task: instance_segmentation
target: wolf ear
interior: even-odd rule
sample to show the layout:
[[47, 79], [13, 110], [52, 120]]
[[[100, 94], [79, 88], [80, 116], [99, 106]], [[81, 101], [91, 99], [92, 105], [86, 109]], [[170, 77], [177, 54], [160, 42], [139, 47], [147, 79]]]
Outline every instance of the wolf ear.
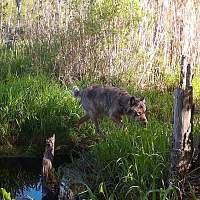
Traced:
[[143, 97], [141, 97], [140, 100], [141, 101], [144, 103], [145, 103], [145, 98]]
[[137, 99], [133, 96], [132, 96], [129, 101], [130, 106], [133, 106], [135, 104], [136, 100]]

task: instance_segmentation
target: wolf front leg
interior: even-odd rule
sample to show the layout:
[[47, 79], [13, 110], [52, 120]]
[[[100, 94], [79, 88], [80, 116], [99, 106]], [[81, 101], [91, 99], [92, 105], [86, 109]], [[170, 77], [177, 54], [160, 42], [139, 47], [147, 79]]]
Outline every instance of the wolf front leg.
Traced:
[[123, 124], [122, 120], [122, 116], [120, 115], [111, 115], [110, 117], [113, 122], [117, 124], [120, 128], [122, 128], [126, 135], [128, 132], [128, 128]]
[[106, 137], [102, 130], [100, 129], [98, 119], [97, 118], [93, 118], [92, 121], [93, 122], [95, 126], [95, 130], [97, 134], [99, 134], [101, 138], [105, 139]]
[[88, 116], [87, 114], [85, 115], [79, 119], [78, 125], [78, 129], [80, 129], [83, 124], [87, 121], [90, 120], [89, 114]]
[[121, 116], [117, 115], [111, 115], [110, 117], [113, 122], [117, 124], [121, 127], [123, 127], [122, 118]]

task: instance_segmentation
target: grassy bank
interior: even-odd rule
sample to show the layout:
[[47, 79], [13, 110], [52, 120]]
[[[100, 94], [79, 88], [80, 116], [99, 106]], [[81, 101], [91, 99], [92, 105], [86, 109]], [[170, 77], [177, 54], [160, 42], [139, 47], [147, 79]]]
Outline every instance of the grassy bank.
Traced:
[[[105, 118], [100, 124], [108, 136], [107, 140], [96, 143], [98, 136], [96, 135], [92, 124], [88, 123], [80, 130], [76, 129], [76, 124], [83, 111], [78, 102], [70, 93], [70, 86], [67, 88], [54, 80], [48, 78], [42, 75], [38, 76], [31, 76], [15, 77], [5, 80], [0, 83], [1, 121], [1, 147], [7, 146], [7, 154], [9, 154], [8, 149], [13, 149], [17, 151], [20, 147], [24, 147], [20, 151], [30, 154], [43, 150], [40, 146], [44, 144], [44, 139], [56, 132], [56, 146], [68, 145], [69, 152], [76, 146], [87, 146], [91, 156], [96, 159], [95, 172], [93, 178], [95, 178], [95, 184], [89, 183], [93, 191], [102, 199], [102, 194], [106, 200], [111, 196], [121, 199], [125, 198], [130, 199], [145, 195], [146, 190], [164, 187], [163, 182], [166, 179], [169, 160], [169, 153], [171, 130], [172, 97], [170, 93], [161, 93], [155, 90], [150, 91], [146, 90], [142, 91], [136, 90], [131, 86], [128, 87], [129, 92], [138, 96], [144, 96], [147, 102], [149, 123], [146, 128], [142, 127], [136, 122], [128, 118], [124, 118], [124, 122], [127, 127], [127, 131], [121, 129]], [[77, 84], [83, 87], [91, 83], [83, 80]], [[98, 187], [102, 183], [103, 193], [98, 194]]]
[[[90, 156], [86, 158], [85, 163], [90, 163], [94, 158], [93, 171], [86, 175], [89, 179], [88, 185], [92, 190], [97, 199], [155, 199], [158, 194], [162, 198], [175, 190], [174, 188], [170, 188], [167, 183], [170, 158], [171, 136], [172, 134], [173, 92], [156, 90], [152, 88], [143, 90], [138, 90], [130, 85], [122, 84], [130, 93], [139, 96], [144, 96], [147, 104], [147, 114], [149, 122], [147, 127], [141, 127], [139, 123], [131, 119], [125, 117], [124, 120], [127, 129], [120, 128], [106, 118], [101, 121], [101, 126], [108, 136], [106, 140], [99, 140], [91, 123], [86, 123], [79, 131], [76, 126], [79, 118], [83, 113], [83, 109], [80, 106], [78, 100], [73, 97], [70, 92], [71, 86], [64, 86], [54, 80], [42, 75], [33, 76], [28, 75], [19, 77], [14, 77], [0, 81], [0, 122], [0, 133], [1, 154], [14, 155], [17, 153], [24, 153], [30, 155], [43, 151], [42, 146], [46, 138], [54, 133], [56, 134], [56, 149], [66, 145], [69, 152], [85, 147]], [[198, 100], [199, 88], [199, 82], [194, 78], [194, 97]], [[80, 87], [85, 87], [96, 82], [91, 80], [82, 80], [77, 83]], [[194, 134], [198, 133], [199, 128], [198, 117], [195, 118]], [[120, 81], [113, 84], [120, 86]], [[79, 152], [80, 156], [83, 153]]]
[[165, 197], [167, 186], [168, 188], [167, 179], [169, 166], [172, 126], [171, 120], [172, 110], [172, 95], [167, 92], [163, 94], [157, 91], [148, 91], [138, 92], [134, 92], [146, 97], [148, 108], [148, 112], [149, 122], [146, 128], [142, 127], [136, 122], [125, 117], [124, 122], [127, 126], [127, 130], [120, 129], [111, 122], [103, 121], [103, 127], [109, 135], [107, 140], [100, 143], [91, 148], [91, 153], [96, 159], [97, 165], [96, 171], [98, 172], [93, 180], [99, 180], [94, 183], [97, 193], [97, 199], [147, 199], [152, 198], [152, 192], [155, 197], [156, 193], [154, 191], [160, 190], [160, 197]]
[[[41, 75], [33, 77], [34, 76], [15, 77], [5, 80], [0, 83], [0, 103], [1, 101], [0, 110], [1, 108], [0, 117], [0, 144], [7, 146], [8, 149], [15, 149], [16, 146], [22, 146], [24, 151], [28, 153], [34, 151], [38, 150], [41, 144], [43, 145], [46, 138], [54, 133], [56, 134], [58, 144], [68, 145], [73, 142], [78, 142], [75, 135], [76, 125], [78, 118], [82, 111], [79, 108], [79, 104], [72, 96], [69, 90], [65, 87], [60, 85], [55, 81]], [[80, 141], [83, 136], [80, 136], [79, 139]]]
[[[49, 135], [56, 134], [56, 151], [65, 147], [66, 153], [77, 152], [81, 155], [85, 154], [82, 150], [87, 149], [86, 163], [95, 160], [91, 165], [93, 170], [85, 175], [89, 178], [88, 185], [92, 190], [97, 199], [160, 199], [170, 199], [168, 193], [174, 191], [167, 185], [172, 130], [173, 108], [173, 89], [179, 82], [180, 67], [182, 50], [187, 48], [183, 46], [187, 40], [183, 38], [186, 23], [181, 23], [188, 17], [180, 16], [184, 5], [170, 1], [109, 0], [89, 1], [78, 0], [60, 1], [37, 1], [33, 0], [23, 1], [5, 0], [1, 2], [0, 15], [0, 102], [0, 155], [14, 155], [19, 154], [34, 155], [42, 153], [45, 140]], [[78, 130], [76, 125], [83, 111], [78, 102], [70, 93], [71, 86], [75, 83], [82, 88], [92, 84], [105, 83], [121, 87], [128, 90], [132, 94], [145, 97], [147, 104], [148, 125], [145, 129], [133, 120], [125, 118], [124, 122], [127, 127], [126, 131], [116, 126], [105, 118], [101, 123], [102, 128], [108, 135], [106, 140], [101, 141], [95, 133], [93, 125], [88, 123]], [[194, 66], [194, 78], [193, 82], [195, 103], [199, 106], [200, 94], [198, 42], [199, 27], [194, 27], [191, 22], [193, 37], [188, 39], [195, 50], [190, 52]], [[185, 22], [196, 20], [195, 24], [200, 24], [200, 3], [192, 0], [188, 9], [190, 14]], [[199, 133], [199, 118], [196, 114], [194, 121], [194, 136]], [[181, 26], [184, 31], [179, 31]]]
[[[135, 94], [145, 96], [147, 103], [147, 110], [149, 122], [146, 128], [142, 127], [137, 123], [129, 119], [125, 119], [128, 131], [122, 130], [110, 123], [106, 122], [102, 123], [109, 134], [108, 140], [94, 146], [91, 151], [92, 155], [96, 158], [98, 172], [94, 179], [97, 179], [96, 183], [97, 199], [178, 199], [179, 192], [177, 187], [169, 184], [170, 154], [172, 142], [173, 114], [173, 92], [163, 92], [156, 90], [150, 89], [143, 91], [135, 91]], [[199, 139], [199, 115], [195, 113], [194, 118], [193, 136], [194, 138], [194, 147], [197, 147]], [[200, 85], [197, 77], [195, 77], [193, 81], [195, 109], [198, 110], [199, 104], [199, 91]]]

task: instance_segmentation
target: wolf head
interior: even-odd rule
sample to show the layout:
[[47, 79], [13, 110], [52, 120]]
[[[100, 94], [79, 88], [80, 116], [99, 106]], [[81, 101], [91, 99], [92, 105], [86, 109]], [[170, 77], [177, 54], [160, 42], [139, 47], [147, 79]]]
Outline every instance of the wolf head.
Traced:
[[147, 124], [146, 111], [145, 99], [143, 98], [139, 98], [132, 96], [131, 96], [126, 107], [125, 114], [129, 115], [129, 116], [133, 117], [137, 120], [143, 124]]

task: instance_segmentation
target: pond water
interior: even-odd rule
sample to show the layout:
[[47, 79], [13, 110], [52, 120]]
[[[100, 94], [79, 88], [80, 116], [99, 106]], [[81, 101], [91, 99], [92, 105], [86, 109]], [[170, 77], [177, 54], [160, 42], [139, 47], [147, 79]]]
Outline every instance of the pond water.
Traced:
[[[35, 200], [41, 200], [42, 198], [41, 176], [42, 164], [42, 158], [8, 158], [4, 157], [6, 158], [0, 158], [0, 187], [2, 187], [6, 189], [6, 191], [11, 192], [11, 197], [14, 198], [18, 195], [18, 197], [22, 195], [31, 197]], [[57, 169], [60, 164], [62, 164], [65, 159], [58, 159], [53, 161], [57, 164], [53, 166]]]

